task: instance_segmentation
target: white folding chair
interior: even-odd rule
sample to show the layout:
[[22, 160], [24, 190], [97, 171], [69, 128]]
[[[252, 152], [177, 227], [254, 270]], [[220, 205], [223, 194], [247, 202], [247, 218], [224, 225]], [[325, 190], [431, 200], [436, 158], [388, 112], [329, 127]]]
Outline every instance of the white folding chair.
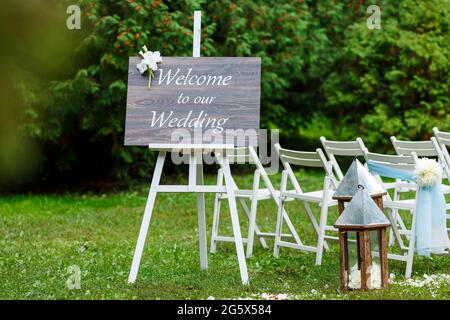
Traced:
[[[450, 132], [448, 132], [440, 131], [438, 128], [434, 127], [433, 132], [437, 141], [437, 146], [434, 147], [439, 148], [440, 148], [441, 153], [442, 155], [442, 159], [445, 165], [444, 168], [445, 177], [447, 178], [448, 183], [450, 183], [450, 156], [449, 152], [450, 144]], [[450, 220], [450, 214], [447, 214], [447, 220]], [[448, 231], [450, 231], [450, 228], [448, 228]]]
[[[443, 151], [435, 137], [431, 137], [431, 139], [427, 141], [402, 141], [398, 140], [394, 137], [390, 137], [393, 145], [398, 155], [404, 155], [411, 154], [411, 152], [415, 152], [418, 157], [430, 157], [434, 158], [441, 164], [443, 171], [445, 177], [450, 177], [450, 169], [445, 158]], [[444, 194], [450, 194], [450, 185], [442, 184], [442, 190]], [[411, 191], [416, 189], [415, 183], [411, 183]], [[446, 217], [450, 218], [450, 214]]]
[[433, 130], [435, 137], [437, 143], [434, 144], [436, 149], [441, 152], [442, 160], [444, 164], [445, 164], [444, 169], [445, 176], [450, 183], [450, 155], [448, 149], [450, 146], [450, 132], [448, 132], [440, 131], [438, 128], [434, 127]]
[[[437, 141], [435, 137], [431, 137], [431, 139], [427, 141], [401, 141], [396, 139], [396, 137], [392, 136], [391, 141], [397, 154], [400, 155], [409, 155], [413, 152], [419, 157], [432, 157], [436, 159], [441, 165], [445, 176], [447, 176], [450, 172], [443, 154], [442, 150]], [[450, 193], [450, 185], [442, 185], [442, 189], [445, 195]], [[411, 184], [411, 189], [415, 189], [415, 184]]]
[[[340, 167], [336, 157], [350, 156], [355, 157], [363, 156], [363, 150], [367, 149], [363, 141], [360, 137], [353, 141], [334, 141], [328, 140], [322, 136], [320, 140], [327, 156], [330, 165], [332, 166], [333, 172], [338, 181], [341, 181], [343, 177], [343, 172]], [[384, 182], [385, 189], [391, 189], [396, 187], [396, 182]]]
[[[388, 193], [384, 199], [384, 207], [387, 211], [389, 220], [391, 221], [391, 230], [390, 237], [393, 236], [403, 254], [394, 254], [388, 253], [388, 258], [396, 260], [405, 261], [406, 265], [405, 277], [409, 278], [411, 276], [414, 252], [415, 234], [415, 199], [392, 199]], [[370, 153], [367, 149], [363, 151], [366, 161], [370, 161], [394, 168], [405, 170], [414, 170], [415, 166], [415, 154], [403, 155], [388, 155], [376, 153]], [[406, 223], [400, 217], [399, 210], [404, 210], [409, 211], [412, 215], [412, 221], [410, 230], [406, 227]], [[375, 175], [376, 178], [381, 182], [383, 181], [382, 177]], [[404, 238], [409, 242], [408, 246], [404, 245]]]
[[363, 156], [363, 150], [366, 149], [365, 145], [362, 139], [359, 137], [354, 141], [334, 141], [328, 140], [322, 136], [320, 140], [327, 156], [329, 160], [329, 163], [332, 167], [333, 171], [335, 175], [339, 181], [343, 179], [343, 172], [340, 167], [337, 161], [336, 156], [353, 156], [351, 157]]
[[[332, 196], [337, 186], [337, 182], [332, 173], [331, 165], [329, 166], [322, 150], [318, 149], [314, 152], [295, 151], [281, 148], [277, 143], [276, 149], [284, 168], [282, 174], [280, 192], [280, 204], [277, 219], [275, 240], [274, 247], [274, 256], [278, 257], [280, 247], [288, 247], [316, 253], [316, 265], [321, 265], [323, 249], [329, 250], [325, 239], [333, 239], [337, 240], [337, 236], [330, 236], [326, 235], [326, 231], [338, 231], [332, 226], [327, 225], [328, 211], [330, 207], [337, 205], [337, 201], [333, 200]], [[284, 203], [293, 199], [302, 202], [311, 223], [317, 235], [317, 242], [316, 246], [312, 246], [301, 243], [294, 243], [286, 241], [282, 239], [282, 227], [284, 220], [283, 212], [284, 208]], [[316, 167], [325, 169], [325, 176], [322, 190], [310, 192], [304, 192], [297, 179], [292, 169], [291, 165], [309, 168]], [[318, 203], [321, 207], [319, 224], [314, 216], [309, 203]], [[288, 177], [294, 189], [293, 191], [287, 191], [287, 187]]]
[[[388, 253], [388, 258], [396, 260], [405, 261], [406, 265], [405, 277], [408, 278], [411, 276], [413, 263], [415, 239], [415, 226], [416, 222], [415, 207], [415, 198], [405, 199], [391, 199], [389, 193], [385, 196], [384, 203], [384, 208], [387, 209], [388, 217], [391, 222], [391, 230], [393, 231], [394, 237], [403, 255], [394, 254]], [[410, 171], [414, 170], [418, 159], [419, 159], [416, 153], [412, 152], [408, 155], [387, 155], [375, 153], [371, 153], [366, 150], [365, 149], [364, 154], [366, 161], [372, 161], [393, 168]], [[412, 216], [411, 228], [407, 228], [406, 223], [400, 219], [399, 211], [408, 211]], [[446, 204], [446, 209], [450, 210], [450, 204]], [[382, 181], [382, 177], [375, 175], [376, 178]], [[406, 247], [404, 240], [408, 241], [408, 245]]]
[[[279, 191], [275, 190], [270, 180], [253, 147], [243, 148], [235, 148], [235, 153], [227, 156], [230, 164], [252, 164], [256, 166], [254, 173], [252, 189], [239, 189], [234, 182], [235, 196], [237, 200], [246, 214], [249, 222], [247, 238], [243, 238], [243, 242], [247, 244], [246, 251], [246, 256], [251, 257], [253, 253], [254, 235], [258, 237], [259, 241], [263, 248], [268, 248], [265, 238], [275, 236], [275, 232], [262, 232], [256, 222], [257, 210], [258, 201], [272, 199], [278, 206], [279, 200]], [[222, 201], [227, 199], [227, 193], [217, 193], [215, 199], [214, 208], [213, 223], [210, 250], [212, 254], [216, 252], [217, 242], [234, 242], [234, 237], [219, 235], [220, 210]], [[287, 237], [293, 237], [296, 242], [300, 244], [300, 239], [291, 221], [286, 212], [283, 212], [284, 217], [291, 232], [292, 233], [283, 235]], [[219, 169], [218, 178], [218, 184], [223, 185], [223, 174]], [[260, 187], [261, 177], [265, 188]], [[250, 201], [250, 206], [246, 203]]]

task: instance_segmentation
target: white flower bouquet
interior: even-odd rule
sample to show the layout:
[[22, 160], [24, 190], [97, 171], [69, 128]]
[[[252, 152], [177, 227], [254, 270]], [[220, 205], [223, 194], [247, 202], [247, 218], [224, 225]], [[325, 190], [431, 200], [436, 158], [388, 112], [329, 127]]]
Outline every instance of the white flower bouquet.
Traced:
[[162, 62], [162, 58], [159, 51], [155, 51], [153, 52], [148, 50], [146, 46], [143, 46], [143, 51], [142, 49], [139, 53], [142, 57], [143, 58], [140, 63], [137, 64], [137, 68], [141, 74], [144, 74], [148, 69], [149, 73], [149, 77], [148, 86], [150, 89], [151, 83], [151, 81], [154, 76], [154, 70], [155, 72], [158, 68], [158, 63]]
[[441, 182], [443, 173], [441, 165], [433, 159], [426, 158], [422, 158], [417, 161], [415, 168], [416, 180], [418, 187], [431, 187]]

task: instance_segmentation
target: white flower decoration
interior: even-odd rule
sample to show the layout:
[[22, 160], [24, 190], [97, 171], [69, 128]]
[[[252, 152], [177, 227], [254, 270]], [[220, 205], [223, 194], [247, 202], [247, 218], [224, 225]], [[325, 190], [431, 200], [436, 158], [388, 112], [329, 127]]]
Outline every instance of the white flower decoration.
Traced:
[[143, 58], [140, 63], [137, 64], [137, 68], [141, 74], [145, 73], [148, 69], [149, 71], [149, 89], [151, 84], [151, 80], [155, 74], [152, 72], [158, 70], [158, 63], [162, 62], [162, 58], [160, 52], [158, 51], [153, 52], [148, 50], [146, 46], [143, 46], [143, 51], [142, 49], [139, 53], [142, 57]]
[[433, 159], [423, 158], [418, 160], [415, 167], [416, 181], [419, 187], [430, 187], [437, 184], [441, 182], [443, 173], [442, 168], [438, 162]]
[[141, 74], [143, 74], [148, 68], [148, 67], [145, 63], [141, 62], [142, 63], [138, 63], [137, 66], [138, 69]]

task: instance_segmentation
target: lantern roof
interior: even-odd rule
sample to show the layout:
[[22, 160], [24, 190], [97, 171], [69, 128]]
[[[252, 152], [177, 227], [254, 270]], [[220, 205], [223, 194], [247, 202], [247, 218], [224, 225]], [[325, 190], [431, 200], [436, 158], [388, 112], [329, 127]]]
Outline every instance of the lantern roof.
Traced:
[[335, 227], [340, 228], [362, 228], [385, 227], [391, 224], [384, 214], [371, 197], [367, 189], [360, 185], [352, 199], [346, 207], [335, 223]]
[[367, 168], [363, 166], [359, 160], [355, 158], [346, 173], [344, 177], [340, 183], [337, 189], [333, 195], [333, 199], [345, 199], [349, 200], [354, 196], [358, 189], [358, 185], [362, 185], [365, 189], [371, 196], [380, 195], [385, 195], [386, 193], [383, 187], [367, 169]]

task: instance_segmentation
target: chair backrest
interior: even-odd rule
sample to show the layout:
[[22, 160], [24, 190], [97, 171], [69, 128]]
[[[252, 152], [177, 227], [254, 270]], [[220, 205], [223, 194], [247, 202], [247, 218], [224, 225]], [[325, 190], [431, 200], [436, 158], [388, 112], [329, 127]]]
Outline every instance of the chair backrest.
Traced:
[[441, 131], [436, 127], [434, 127], [433, 130], [434, 135], [437, 140], [439, 145], [441, 146], [443, 145], [447, 147], [449, 147], [450, 145], [450, 132], [447, 132]]
[[436, 139], [433, 137], [427, 141], [404, 141], [398, 140], [393, 135], [390, 139], [397, 154], [400, 155], [410, 155], [412, 151], [416, 153], [418, 157], [438, 157], [439, 155], [435, 148]]
[[439, 147], [442, 154], [442, 157], [445, 164], [446, 165], [444, 169], [448, 180], [450, 181], [450, 155], [449, 151], [450, 145], [450, 132], [448, 132], [440, 131], [437, 127], [433, 127], [433, 132], [437, 141], [438, 147]]
[[328, 140], [322, 136], [320, 140], [331, 165], [339, 181], [343, 179], [343, 173], [336, 159], [336, 156], [353, 156], [351, 157], [363, 156], [363, 150], [366, 149], [363, 140], [359, 137], [354, 141], [334, 141]]
[[327, 160], [323, 151], [319, 148], [314, 151], [300, 151], [281, 148], [280, 144], [276, 144], [275, 148], [282, 163], [284, 167], [291, 179], [295, 179], [291, 166], [292, 165], [303, 167], [311, 168], [313, 167], [318, 168], [322, 168], [325, 170], [325, 174], [331, 179], [332, 186], [336, 189], [338, 184], [333, 174], [332, 169]]
[[435, 137], [431, 137], [429, 141], [402, 141], [398, 140], [394, 137], [391, 137], [391, 141], [397, 154], [400, 155], [409, 155], [413, 152], [419, 157], [435, 157], [442, 167], [446, 176], [450, 178], [450, 164], [445, 155], [442, 148]]
[[[371, 161], [394, 169], [398, 169], [410, 171], [415, 169], [415, 164], [417, 159], [417, 155], [413, 152], [412, 154], [404, 155], [390, 155], [370, 152], [366, 149], [363, 151], [366, 162]], [[380, 182], [382, 182], [382, 178], [377, 175], [375, 175]]]
[[369, 152], [366, 148], [364, 151], [364, 157], [366, 161], [370, 161], [385, 165], [393, 168], [405, 170], [414, 170], [415, 166], [415, 157], [413, 154], [405, 155], [391, 155]]

